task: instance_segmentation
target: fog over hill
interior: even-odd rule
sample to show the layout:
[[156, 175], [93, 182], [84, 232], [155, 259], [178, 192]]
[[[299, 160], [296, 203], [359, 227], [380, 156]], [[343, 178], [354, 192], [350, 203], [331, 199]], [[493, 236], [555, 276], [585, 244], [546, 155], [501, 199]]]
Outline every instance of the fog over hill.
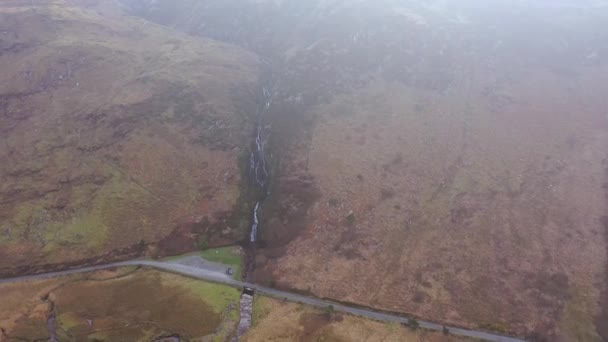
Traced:
[[[465, 327], [487, 329], [536, 340], [557, 341], [608, 341], [608, 62], [608, 1], [572, 1], [274, 0], [57, 0], [25, 5], [18, 2], [0, 1], [0, 273], [8, 274], [139, 256], [160, 257], [209, 247], [241, 244], [247, 251], [247, 276], [255, 282], [331, 299]], [[249, 244], [253, 217], [259, 220], [255, 244]], [[259, 166], [266, 168], [263, 183], [258, 176]]]

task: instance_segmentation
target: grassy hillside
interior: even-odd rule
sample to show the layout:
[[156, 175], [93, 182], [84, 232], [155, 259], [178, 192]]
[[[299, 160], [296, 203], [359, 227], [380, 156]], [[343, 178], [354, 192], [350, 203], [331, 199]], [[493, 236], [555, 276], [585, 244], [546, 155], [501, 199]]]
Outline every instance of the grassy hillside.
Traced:
[[[291, 48], [288, 72], [281, 80], [280, 89], [287, 88], [302, 99], [300, 106], [286, 95], [275, 101], [276, 115], [292, 107], [299, 108], [298, 116], [281, 126], [287, 132], [308, 128], [307, 133], [282, 135], [278, 182], [264, 214], [269, 247], [258, 270], [260, 280], [273, 276], [277, 284], [326, 297], [430, 317], [445, 322], [514, 333], [536, 338], [599, 341], [602, 327], [600, 293], [606, 289], [605, 197], [608, 127], [605, 98], [600, 90], [608, 86], [608, 70], [605, 58], [594, 59], [593, 53], [605, 49], [606, 36], [596, 34], [607, 11], [601, 11], [583, 24], [583, 17], [559, 10], [502, 7], [496, 12], [457, 7], [430, 11], [413, 7], [373, 9], [373, 14], [340, 6], [333, 17], [319, 21], [318, 41]], [[363, 19], [375, 15], [383, 19], [377, 27]], [[330, 29], [338, 21], [341, 31]]]
[[195, 39], [156, 25], [122, 15], [119, 7], [109, 7], [112, 11], [89, 10], [66, 1], [46, 1], [33, 5], [11, 2], [0, 3], [0, 110], [0, 133], [0, 273], [50, 264], [101, 257], [106, 259], [137, 254], [170, 254], [196, 249], [197, 235], [204, 235], [211, 244], [238, 241], [246, 232], [246, 224], [233, 219], [240, 216], [238, 159], [249, 141], [251, 108], [254, 104], [258, 73], [258, 58], [240, 49], [208, 39]]

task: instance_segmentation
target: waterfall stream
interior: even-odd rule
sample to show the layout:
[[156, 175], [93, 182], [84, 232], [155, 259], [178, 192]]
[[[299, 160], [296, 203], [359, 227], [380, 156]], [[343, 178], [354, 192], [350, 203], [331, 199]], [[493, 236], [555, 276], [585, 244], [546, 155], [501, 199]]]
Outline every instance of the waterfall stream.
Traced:
[[[252, 223], [250, 228], [249, 241], [246, 250], [247, 256], [245, 276], [245, 280], [251, 281], [251, 276], [255, 263], [255, 253], [260, 225], [260, 212], [267, 194], [270, 174], [264, 149], [268, 139], [268, 135], [265, 129], [263, 118], [264, 114], [268, 111], [272, 104], [272, 93], [267, 87], [263, 87], [263, 105], [258, 110], [256, 128], [256, 133], [249, 159], [249, 177], [252, 184], [260, 194], [256, 200], [252, 214]], [[237, 330], [232, 340], [234, 342], [238, 341], [249, 329], [252, 323], [252, 309], [254, 297], [249, 294], [243, 293], [240, 302], [240, 319]]]
[[253, 214], [253, 223], [251, 227], [250, 236], [250, 241], [251, 243], [255, 243], [257, 239], [257, 231], [259, 224], [259, 217], [260, 203], [262, 202], [257, 202], [254, 209]]
[[267, 164], [265, 152], [265, 145], [267, 142], [268, 134], [266, 134], [263, 119], [264, 113], [268, 111], [272, 103], [272, 94], [265, 85], [262, 90], [264, 102], [263, 107], [259, 109], [257, 114], [256, 133], [249, 160], [249, 176], [254, 186], [260, 190], [261, 195], [256, 202], [253, 211], [253, 220], [250, 232], [250, 242], [254, 245], [257, 241], [257, 236], [259, 228], [259, 215], [263, 202], [266, 197], [267, 188], [270, 175]]

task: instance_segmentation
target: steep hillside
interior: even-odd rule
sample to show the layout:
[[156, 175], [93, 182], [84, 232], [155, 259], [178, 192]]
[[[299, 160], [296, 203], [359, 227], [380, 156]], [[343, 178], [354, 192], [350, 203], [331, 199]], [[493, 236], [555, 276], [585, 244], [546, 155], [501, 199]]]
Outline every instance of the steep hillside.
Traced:
[[607, 337], [605, 309], [606, 277], [606, 199], [608, 130], [607, 103], [602, 90], [608, 86], [608, 37], [605, 28], [608, 12], [604, 1], [494, 1], [490, 7], [479, 1], [267, 1], [165, 1], [123, 0], [134, 14], [191, 34], [225, 40], [260, 54], [272, 71], [268, 77], [273, 99], [265, 117], [272, 129], [273, 183], [262, 217], [263, 246], [257, 257], [257, 280], [350, 302], [415, 314], [452, 323], [510, 332], [537, 338], [596, 341]]
[[[608, 38], [601, 30], [607, 11], [582, 14], [559, 8], [502, 7], [495, 12], [474, 7], [424, 9], [393, 7], [363, 9], [343, 6], [335, 17], [317, 23], [319, 40], [290, 51], [289, 67], [276, 87], [302, 99], [320, 99], [301, 111], [297, 121], [311, 120], [309, 134], [280, 145], [283, 151], [274, 199], [264, 215], [270, 248], [260, 260], [260, 280], [272, 274], [278, 284], [341, 300], [420, 315], [452, 323], [504, 331], [547, 340], [598, 341], [606, 319], [597, 316], [604, 306], [600, 301], [600, 292], [606, 288], [605, 195], [608, 137], [607, 104], [601, 89], [608, 87], [608, 72], [605, 46]], [[336, 32], [330, 26], [347, 27], [334, 37], [321, 32]], [[275, 100], [276, 116], [285, 113], [279, 100]], [[365, 19], [375, 14], [379, 20], [370, 24]], [[294, 240], [293, 231], [300, 224], [299, 235]]]
[[253, 130], [249, 109], [255, 106], [259, 67], [258, 58], [241, 49], [211, 40], [191, 37], [135, 18], [122, 16], [120, 8], [106, 1], [107, 11], [85, 9], [81, 2], [61, 1], [17, 2], [0, 2], [0, 209], [0, 275], [60, 263], [83, 263], [142, 254], [163, 255], [195, 249], [198, 244], [225, 244], [237, 242], [247, 233], [247, 222], [237, 221], [246, 203], [239, 202], [241, 176], [238, 162]]

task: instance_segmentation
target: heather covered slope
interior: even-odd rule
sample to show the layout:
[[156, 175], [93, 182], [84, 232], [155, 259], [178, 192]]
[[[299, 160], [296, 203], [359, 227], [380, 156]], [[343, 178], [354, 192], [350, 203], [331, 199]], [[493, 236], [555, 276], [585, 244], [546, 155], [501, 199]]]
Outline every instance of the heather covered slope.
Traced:
[[208, 243], [229, 243], [239, 240], [246, 232], [247, 222], [227, 221], [238, 208], [240, 175], [238, 160], [251, 131], [248, 109], [254, 106], [258, 72], [258, 59], [244, 50], [211, 40], [190, 37], [138, 19], [122, 16], [117, 6], [103, 14], [63, 1], [45, 1], [33, 6], [15, 2], [0, 2], [0, 273], [9, 273], [20, 267], [33, 268], [38, 265], [68, 262], [102, 256], [106, 258], [145, 253], [173, 253], [196, 248], [197, 241]]
[[275, 165], [271, 195], [264, 208], [261, 233], [265, 248], [258, 251], [256, 279], [332, 298], [469, 326], [479, 326], [538, 338], [597, 341], [605, 327], [606, 260], [605, 234], [608, 128], [604, 90], [608, 85], [606, 20], [608, 11], [604, 1], [492, 1], [492, 7], [481, 1], [213, 1], [170, 1], [124, 0], [133, 13], [192, 34], [230, 41], [263, 56], [272, 69], [273, 101], [266, 118], [272, 125], [271, 147]]
[[[603, 91], [608, 85], [605, 45], [608, 37], [600, 31], [607, 13], [597, 9], [588, 21], [578, 12], [554, 8], [500, 8], [496, 11], [451, 7], [434, 13], [409, 8], [377, 10], [386, 17], [381, 26], [364, 27], [356, 19], [366, 15], [355, 12], [343, 22], [344, 34], [319, 35], [319, 41], [290, 56], [296, 68], [282, 80], [305, 100], [320, 90], [320, 101], [301, 110], [298, 120], [311, 120], [308, 133], [279, 146], [283, 150], [273, 205], [267, 207], [265, 226], [270, 248], [260, 260], [260, 280], [272, 274], [277, 284], [337, 299], [473, 327], [505, 331], [539, 339], [577, 341], [600, 341], [606, 320], [600, 291], [606, 291], [605, 200], [608, 138], [607, 103]], [[293, 239], [293, 226], [299, 226], [299, 236]], [[286, 127], [301, 129], [301, 124]]]

